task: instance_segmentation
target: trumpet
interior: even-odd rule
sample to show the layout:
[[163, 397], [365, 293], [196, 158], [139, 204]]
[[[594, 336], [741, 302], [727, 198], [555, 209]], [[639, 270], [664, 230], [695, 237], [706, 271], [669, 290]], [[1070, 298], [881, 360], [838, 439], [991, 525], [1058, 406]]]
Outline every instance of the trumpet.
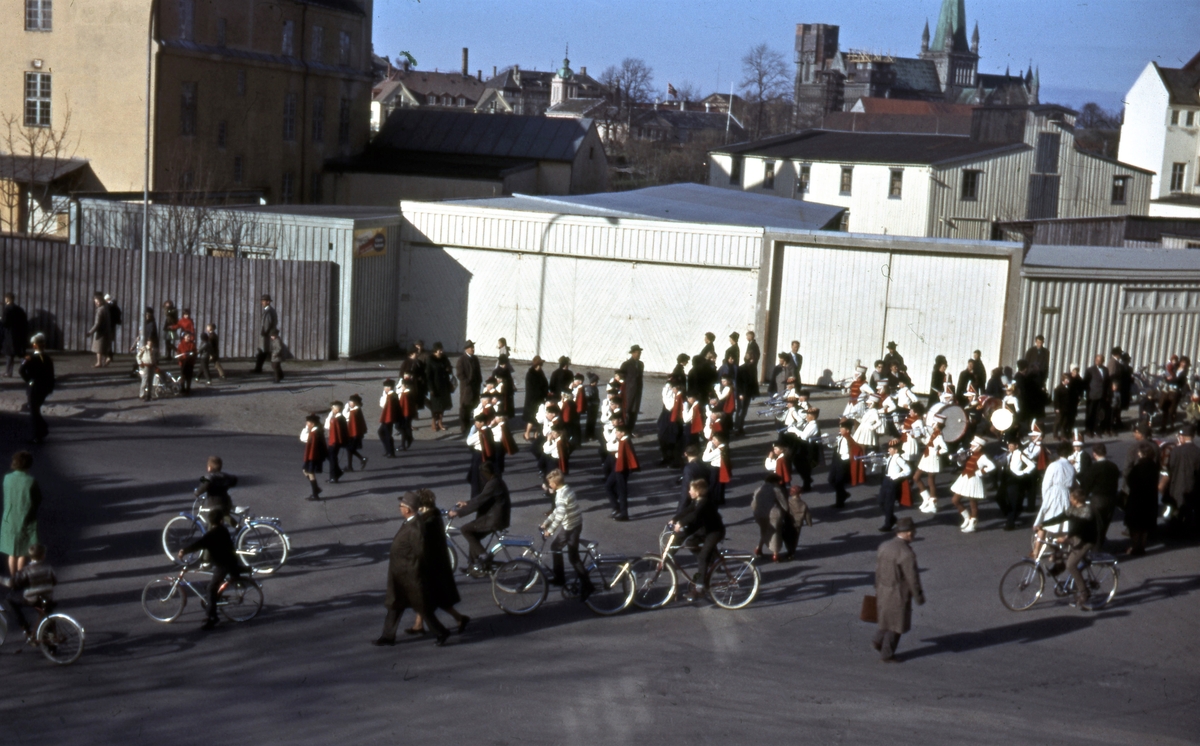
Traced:
[[782, 399], [781, 394], [772, 394], [765, 402], [766, 408], [758, 410], [758, 415], [765, 418], [770, 417], [778, 418], [787, 411], [788, 405], [786, 401]]
[[951, 459], [953, 459], [960, 468], [965, 465], [970, 456], [970, 448], [961, 448], [949, 455]]

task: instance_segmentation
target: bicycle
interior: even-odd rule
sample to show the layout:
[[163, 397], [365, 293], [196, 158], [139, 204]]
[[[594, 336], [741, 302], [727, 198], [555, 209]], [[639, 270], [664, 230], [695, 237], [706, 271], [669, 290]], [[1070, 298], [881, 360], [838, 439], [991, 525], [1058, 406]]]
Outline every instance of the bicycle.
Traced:
[[[76, 661], [82, 654], [85, 643], [85, 630], [76, 620], [66, 614], [52, 613], [54, 604], [43, 602], [32, 606], [41, 617], [29, 639], [30, 644], [36, 646], [47, 660], [58, 665], [68, 665]], [[4, 611], [14, 614], [23, 613], [19, 610], [13, 609], [7, 601], [0, 596], [0, 646], [6, 640], [9, 628], [7, 617]]]
[[[634, 559], [623, 555], [604, 555], [599, 552], [597, 542], [581, 539], [580, 543], [583, 550], [582, 560], [588, 577], [593, 584], [593, 591], [584, 602], [594, 613], [604, 616], [611, 616], [627, 609], [632, 605], [637, 585], [632, 569]], [[536, 560], [544, 575], [549, 568], [545, 560], [547, 537], [543, 535], [541, 546], [535, 550], [531, 543], [522, 556]], [[564, 584], [561, 589], [563, 599], [578, 598], [580, 594], [580, 580], [576, 577]]]
[[[1074, 580], [1069, 574], [1065, 579], [1058, 578], [1065, 568], [1066, 551], [1052, 539], [1037, 539], [1038, 551], [1033, 559], [1026, 558], [1012, 565], [1001, 578], [999, 589], [1000, 599], [1005, 607], [1012, 611], [1022, 611], [1030, 608], [1043, 596], [1047, 574], [1054, 578], [1054, 592], [1056, 597], [1073, 596], [1076, 592]], [[1088, 588], [1090, 598], [1084, 608], [1098, 610], [1108, 605], [1116, 594], [1119, 577], [1118, 561], [1114, 556], [1091, 551], [1083, 560], [1081, 570]]]
[[[480, 579], [485, 575], [472, 573], [470, 570], [475, 558], [471, 557], [468, 550], [460, 544], [461, 536], [461, 531], [453, 525], [453, 518], [448, 517], [449, 511], [444, 509], [440, 511], [444, 521], [447, 546], [452, 572], [462, 569], [463, 573]], [[506, 562], [513, 558], [507, 548], [501, 544], [501, 540], [506, 536], [507, 530], [503, 529], [489, 534], [483, 543], [489, 555], [494, 556], [502, 556]]]
[[[638, 587], [632, 603], [643, 609], [657, 609], [663, 607], [677, 596], [679, 584], [679, 575], [683, 575], [686, 583], [692, 583], [690, 576], [682, 571], [675, 557], [679, 548], [678, 535], [672, 530], [660, 534], [660, 553], [647, 553], [632, 564], [631, 571]], [[761, 576], [751, 553], [738, 550], [719, 549], [708, 569], [705, 581], [705, 593], [719, 607], [732, 610], [744, 608], [756, 598], [761, 584]]]
[[[235, 527], [234, 544], [239, 560], [255, 574], [271, 575], [285, 564], [290, 551], [290, 540], [282, 529], [278, 518], [254, 515], [244, 507], [236, 507], [230, 515]], [[202, 494], [195, 499], [191, 513], [183, 512], [168, 521], [162, 533], [162, 549], [173, 562], [187, 565], [196, 563], [197, 557], [193, 554], [180, 559], [179, 552], [201, 537], [208, 528], [208, 509], [204, 507]]]
[[[152, 580], [144, 587], [142, 598], [143, 611], [153, 620], [164, 623], [170, 623], [179, 617], [187, 606], [187, 590], [197, 596], [203, 607], [207, 609], [207, 596], [186, 576], [190, 573], [202, 574], [188, 566], [184, 566], [174, 575]], [[217, 603], [218, 611], [231, 622], [244, 622], [253, 619], [261, 610], [263, 603], [262, 585], [251, 576], [236, 583], [230, 577], [220, 586]]]

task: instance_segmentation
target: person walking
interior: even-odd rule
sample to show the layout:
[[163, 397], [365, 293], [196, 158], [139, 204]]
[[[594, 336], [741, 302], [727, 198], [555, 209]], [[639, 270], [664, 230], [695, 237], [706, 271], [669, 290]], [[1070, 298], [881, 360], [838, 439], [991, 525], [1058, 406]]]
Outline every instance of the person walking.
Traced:
[[911, 617], [913, 600], [919, 605], [926, 603], [920, 580], [916, 556], [910, 545], [917, 531], [911, 518], [903, 517], [896, 521], [894, 538], [881, 545], [878, 550], [875, 583], [878, 627], [871, 645], [881, 654], [881, 660], [886, 663], [896, 663], [895, 652], [902, 635], [911, 630]]
[[464, 345], [464, 350], [456, 362], [455, 373], [458, 382], [459, 394], [459, 417], [461, 434], [465, 436], [472, 426], [474, 418], [474, 408], [478, 404], [483, 380], [480, 365], [478, 359], [475, 355], [475, 346], [472, 340], [467, 340]]
[[[428, 489], [415, 490], [418, 502], [418, 515], [424, 530], [424, 543], [422, 585], [427, 612], [431, 614], [440, 609], [450, 614], [458, 624], [457, 631], [461, 634], [465, 630], [471, 619], [454, 608], [461, 601], [446, 545], [445, 525], [437, 508], [435, 492]], [[405, 629], [405, 633], [413, 635], [424, 634], [425, 620], [419, 611], [411, 626]]]
[[452, 394], [455, 387], [453, 366], [445, 352], [443, 344], [439, 341], [434, 343], [432, 354], [429, 358], [426, 368], [428, 399], [427, 403], [431, 414], [431, 430], [435, 432], [447, 430], [443, 421], [444, 413], [452, 407]]
[[784, 521], [791, 521], [787, 500], [781, 487], [780, 477], [774, 472], [767, 474], [754, 493], [751, 502], [752, 514], [759, 527], [760, 535], [753, 552], [756, 557], [761, 556], [763, 544], [767, 545], [773, 562], [779, 562], [783, 545]]
[[226, 374], [221, 364], [219, 335], [215, 324], [208, 323], [199, 338], [199, 345], [197, 353], [201, 374], [205, 377], [205, 385], [211, 385], [212, 381], [209, 365], [213, 365], [221, 379], [226, 379]]
[[33, 456], [27, 451], [19, 451], [13, 455], [11, 463], [12, 471], [5, 476], [3, 483], [3, 513], [0, 519], [0, 552], [8, 556], [8, 568], [10, 577], [15, 576], [25, 565], [31, 546], [38, 543], [37, 516], [42, 499], [42, 494], [35, 478], [28, 473], [33, 464]]
[[1200, 498], [1200, 449], [1194, 442], [1196, 431], [1194, 426], [1185, 423], [1178, 431], [1178, 445], [1171, 449], [1166, 470], [1160, 479], [1159, 492], [1165, 496], [1164, 501], [1167, 505], [1167, 512], [1163, 514], [1168, 518], [1170, 530], [1177, 534], [1186, 535], [1195, 528], [1197, 509], [1196, 503]]
[[1086, 405], [1085, 422], [1086, 434], [1090, 437], [1098, 437], [1107, 426], [1107, 406], [1111, 396], [1111, 385], [1108, 372], [1102, 355], [1096, 355], [1092, 366], [1088, 368], [1084, 375], [1083, 379], [1086, 389]]
[[1119, 482], [1121, 477], [1121, 468], [1107, 458], [1107, 449], [1105, 443], [1097, 443], [1092, 448], [1093, 463], [1080, 477], [1081, 485], [1088, 496], [1089, 502], [1095, 512], [1097, 525], [1096, 542], [1097, 549], [1103, 550], [1108, 530], [1118, 503]]
[[97, 368], [108, 365], [111, 361], [112, 351], [113, 328], [108, 306], [104, 299], [103, 293], [97, 292], [93, 294], [94, 312], [94, 322], [87, 332], [91, 337], [91, 348], [96, 357], [96, 362], [92, 367]]
[[29, 336], [29, 328], [27, 315], [23, 308], [16, 304], [16, 297], [14, 292], [5, 292], [4, 297], [4, 303], [2, 315], [0, 319], [0, 330], [4, 338], [0, 342], [0, 353], [5, 361], [5, 376], [12, 378], [15, 361], [24, 354]]
[[284, 347], [279, 335], [279, 331], [275, 329], [270, 332], [268, 340], [270, 363], [273, 373], [275, 383], [280, 383], [283, 379], [282, 362], [284, 358]]
[[1127, 496], [1124, 507], [1124, 524], [1129, 533], [1130, 546], [1125, 553], [1130, 556], [1144, 556], [1148, 536], [1157, 527], [1158, 510], [1159, 455], [1152, 441], [1143, 441], [1135, 444], [1134, 458], [1124, 474]]
[[19, 369], [19, 375], [26, 384], [27, 403], [30, 411], [32, 430], [32, 439], [35, 444], [43, 442], [48, 435], [49, 429], [41, 412], [41, 408], [47, 398], [54, 390], [56, 378], [52, 359], [44, 350], [46, 340], [44, 334], [39, 332], [31, 338], [32, 351], [26, 355]]
[[635, 430], [642, 397], [644, 372], [644, 364], [640, 359], [642, 348], [636, 344], [631, 347], [629, 353], [630, 357], [620, 367], [621, 378], [624, 383], [621, 390], [623, 407], [627, 424], [631, 433]]
[[536, 354], [531, 361], [525, 380], [525, 397], [523, 406], [522, 417], [525, 424], [524, 439], [529, 442], [534, 439], [537, 422], [537, 414], [540, 408], [546, 401], [550, 391], [548, 379], [543, 369], [544, 360]]
[[260, 319], [260, 333], [261, 343], [256, 358], [254, 373], [259, 374], [263, 372], [263, 366], [269, 358], [273, 363], [273, 356], [271, 346], [272, 333], [278, 334], [278, 315], [272, 304], [271, 295], [263, 294], [260, 299], [261, 308]]
[[[431, 611], [426, 601], [424, 582], [427, 576], [425, 565], [425, 533], [421, 520], [418, 516], [420, 501], [416, 493], [407, 492], [400, 499], [399, 510], [404, 521], [393, 539], [389, 554], [387, 589], [385, 600], [387, 611], [382, 633], [372, 644], [378, 646], [390, 646], [395, 644], [395, 636], [403, 611], [411, 607], [420, 615], [423, 622], [436, 632], [435, 644], [443, 647], [450, 633]], [[444, 546], [439, 546], [438, 550], [445, 554]]]

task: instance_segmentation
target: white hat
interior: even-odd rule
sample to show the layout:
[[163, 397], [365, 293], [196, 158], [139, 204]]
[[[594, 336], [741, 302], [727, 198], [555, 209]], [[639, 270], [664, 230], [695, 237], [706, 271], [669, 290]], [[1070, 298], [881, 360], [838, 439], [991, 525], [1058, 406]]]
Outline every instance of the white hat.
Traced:
[[30, 342], [32, 344], [43, 344], [46, 342], [46, 338], [44, 334], [40, 332], [37, 332], [31, 337]]
[[856, 366], [855, 371], [860, 374], [866, 373], [867, 369], [863, 366], [859, 365], [860, 366]]
[[983, 448], [986, 442], [982, 437], [977, 436], [972, 439], [971, 444], [972, 447]]

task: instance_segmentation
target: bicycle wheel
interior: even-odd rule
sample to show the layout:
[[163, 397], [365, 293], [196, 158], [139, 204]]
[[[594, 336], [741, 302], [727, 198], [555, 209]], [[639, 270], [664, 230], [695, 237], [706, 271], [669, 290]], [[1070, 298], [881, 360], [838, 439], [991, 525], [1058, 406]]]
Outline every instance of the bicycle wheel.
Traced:
[[1117, 591], [1119, 571], [1115, 563], [1092, 563], [1082, 571], [1088, 587], [1090, 596], [1086, 606], [1090, 609], [1095, 610], [1102, 609], [1110, 603]]
[[751, 603], [757, 596], [761, 580], [759, 571], [750, 559], [740, 559], [720, 558], [709, 572], [707, 591], [710, 598], [720, 607], [726, 609], [741, 609]]
[[168, 623], [178, 618], [182, 613], [186, 605], [186, 591], [181, 582], [175, 577], [153, 579], [143, 589], [142, 600], [143, 611], [152, 619], [159, 622]]
[[633, 603], [643, 609], [657, 609], [663, 607], [673, 599], [677, 591], [678, 581], [674, 568], [669, 562], [663, 563], [661, 555], [647, 554], [631, 564], [631, 572], [635, 581], [635, 591]]
[[178, 515], [168, 521], [163, 531], [162, 540], [163, 549], [170, 560], [178, 565], [188, 565], [193, 564], [199, 560], [200, 553], [196, 552], [185, 556], [182, 560], [178, 557], [178, 552], [203, 536], [204, 530], [199, 521], [190, 516]]
[[237, 552], [239, 561], [254, 572], [266, 575], [274, 573], [286, 562], [288, 551], [288, 544], [282, 532], [271, 524], [263, 523], [249, 523], [239, 535], [237, 541]]
[[526, 559], [517, 559], [500, 564], [492, 576], [492, 592], [494, 600], [501, 609], [507, 613], [515, 615], [523, 615], [533, 612], [546, 600], [548, 592], [548, 583], [538, 564]]
[[594, 564], [588, 571], [588, 577], [595, 588], [585, 603], [593, 612], [606, 616], [616, 614], [626, 609], [633, 601], [636, 585], [630, 570], [631, 563]]
[[240, 582], [230, 580], [218, 599], [218, 611], [231, 622], [244, 622], [254, 618], [261, 610], [263, 603], [263, 594], [260, 586], [252, 580], [244, 578]]
[[53, 614], [45, 619], [39, 626], [37, 632], [37, 641], [44, 656], [50, 661], [59, 665], [66, 665], [75, 662], [83, 652], [85, 637], [84, 628], [71, 618], [61, 614]]
[[0, 645], [3, 645], [6, 639], [8, 631], [8, 625], [7, 616], [4, 612], [3, 606], [0, 604]]
[[449, 555], [450, 568], [452, 573], [456, 572], [458, 568], [458, 560], [459, 562], [458, 554], [451, 540], [447, 539], [447, 551]]
[[999, 588], [1000, 598], [1004, 606], [1013, 611], [1021, 611], [1031, 608], [1040, 598], [1044, 590], [1045, 576], [1040, 566], [1032, 560], [1025, 559], [1010, 567], [1001, 579]]

